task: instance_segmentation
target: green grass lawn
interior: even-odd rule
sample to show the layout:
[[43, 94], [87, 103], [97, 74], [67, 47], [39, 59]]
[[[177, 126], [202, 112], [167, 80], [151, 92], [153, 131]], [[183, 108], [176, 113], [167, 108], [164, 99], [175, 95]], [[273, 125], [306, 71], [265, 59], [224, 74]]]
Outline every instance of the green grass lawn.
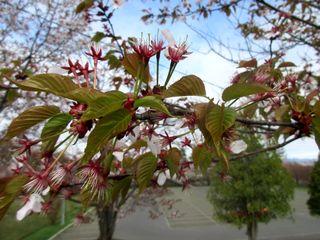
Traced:
[[62, 228], [69, 224], [73, 219], [80, 209], [80, 206], [77, 204], [72, 202], [66, 201], [66, 218], [65, 225], [60, 225], [60, 208], [58, 213], [56, 223], [52, 224], [48, 216], [40, 214], [33, 214], [27, 217], [20, 222], [16, 220], [15, 216], [17, 211], [21, 206], [21, 201], [17, 201], [13, 203], [3, 219], [0, 222], [0, 240], [45, 240], [49, 238], [58, 231]]

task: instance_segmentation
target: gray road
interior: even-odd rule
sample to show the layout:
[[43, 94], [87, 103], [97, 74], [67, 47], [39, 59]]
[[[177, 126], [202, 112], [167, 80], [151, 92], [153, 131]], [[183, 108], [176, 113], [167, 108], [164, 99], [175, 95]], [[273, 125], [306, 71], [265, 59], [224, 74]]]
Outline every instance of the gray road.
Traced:
[[[246, 239], [245, 230], [240, 230], [230, 225], [216, 223], [211, 218], [212, 210], [210, 204], [205, 200], [206, 192], [206, 187], [197, 187], [192, 190], [191, 194], [182, 193], [180, 189], [175, 189], [173, 195], [169, 197], [183, 200], [176, 204], [173, 211], [166, 211], [165, 216], [153, 220], [148, 217], [147, 211], [140, 210], [124, 219], [120, 219], [116, 227], [115, 239], [124, 240], [215, 240], [242, 240]], [[264, 240], [320, 240], [320, 218], [315, 218], [310, 216], [305, 204], [307, 197], [307, 193], [302, 190], [297, 190], [294, 202], [292, 203], [295, 210], [293, 216], [294, 220], [286, 219], [278, 220], [274, 221], [267, 225], [263, 224], [259, 224], [259, 239]], [[93, 223], [69, 228], [55, 240], [91, 240], [96, 239], [98, 230], [96, 222]], [[180, 217], [172, 218], [171, 216], [178, 208]]]

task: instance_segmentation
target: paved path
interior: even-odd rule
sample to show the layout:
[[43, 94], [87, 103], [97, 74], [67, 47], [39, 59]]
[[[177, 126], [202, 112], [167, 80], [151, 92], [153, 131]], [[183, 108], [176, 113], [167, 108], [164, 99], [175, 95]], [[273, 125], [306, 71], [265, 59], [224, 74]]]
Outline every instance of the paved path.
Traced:
[[[148, 216], [147, 211], [140, 210], [124, 219], [120, 219], [116, 227], [115, 239], [120, 240], [218, 240], [243, 240], [247, 239], [244, 229], [240, 230], [230, 225], [215, 223], [211, 218], [212, 208], [205, 198], [207, 189], [206, 187], [198, 187], [193, 189], [191, 194], [181, 193], [181, 189], [174, 189], [174, 195], [169, 197], [183, 200], [175, 204], [174, 208], [179, 210], [181, 218], [171, 218], [172, 211], [165, 211], [165, 216], [152, 221]], [[274, 221], [267, 225], [263, 224], [259, 224], [259, 239], [264, 240], [320, 240], [320, 218], [314, 218], [309, 215], [305, 202], [307, 198], [307, 192], [298, 189], [293, 205], [296, 210], [293, 215], [295, 221], [288, 219]], [[92, 222], [94, 223], [71, 227], [61, 234], [54, 240], [93, 240], [97, 238], [98, 232], [97, 222]]]

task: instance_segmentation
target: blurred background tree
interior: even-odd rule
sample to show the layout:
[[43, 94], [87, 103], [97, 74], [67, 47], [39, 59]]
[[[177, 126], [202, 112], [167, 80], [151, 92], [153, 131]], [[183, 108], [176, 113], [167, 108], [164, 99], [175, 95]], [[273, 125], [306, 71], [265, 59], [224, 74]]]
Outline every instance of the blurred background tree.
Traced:
[[[11, 80], [24, 80], [33, 74], [48, 72], [61, 72], [60, 66], [66, 63], [66, 59], [71, 56], [81, 53], [79, 49], [84, 49], [91, 41], [87, 24], [87, 20], [85, 16], [76, 15], [74, 11], [78, 1], [74, 0], [69, 1], [51, 0], [34, 1], [34, 0], [14, 0], [10, 1], [0, 1], [1, 16], [0, 19], [0, 117], [1, 121], [0, 134], [1, 139], [10, 121], [26, 108], [40, 103], [47, 104], [62, 105], [66, 102], [50, 94], [38, 94], [19, 90], [15, 85], [11, 83]], [[9, 143], [0, 147], [7, 150], [0, 153], [0, 176], [12, 174], [8, 168], [11, 163], [10, 150], [13, 144]]]
[[[270, 220], [287, 216], [291, 211], [290, 202], [293, 198], [294, 192], [294, 181], [282, 165], [280, 156], [275, 151], [262, 153], [252, 157], [230, 162], [229, 170], [224, 169], [224, 165], [220, 163], [213, 169], [211, 186], [208, 193], [208, 200], [212, 203], [214, 210], [214, 217], [218, 220], [236, 225], [240, 228], [246, 225], [247, 229], [248, 239], [253, 240], [257, 239], [258, 227], [258, 222], [268, 223]], [[263, 147], [255, 136], [251, 136], [246, 139], [249, 151]]]
[[[320, 46], [320, 25], [319, 21], [320, 11], [320, 6], [319, 1], [291, 0], [281, 0], [277, 1], [259, 0], [248, 1], [242, 0], [206, 0], [190, 1], [184, 0], [176, 1], [168, 0], [164, 1], [160, 0], [152, 0], [159, 3], [156, 7], [151, 4], [147, 5], [143, 10], [142, 20], [146, 23], [156, 22], [162, 25], [169, 23], [182, 22], [207, 43], [208, 49], [208, 53], [213, 52], [224, 59], [235, 63], [246, 58], [253, 58], [262, 59], [279, 54], [288, 54], [293, 53], [299, 56], [306, 68], [315, 65], [319, 60]], [[217, 27], [208, 21], [208, 27], [200, 27], [194, 20], [204, 21], [210, 19], [220, 19], [226, 17], [228, 23]], [[224, 29], [223, 35], [219, 33], [219, 27]], [[227, 30], [230, 34], [224, 34]]]
[[311, 175], [309, 186], [309, 189], [308, 189], [310, 197], [307, 203], [309, 208], [310, 213], [311, 215], [320, 216], [320, 160], [318, 160], [315, 164], [312, 172]]

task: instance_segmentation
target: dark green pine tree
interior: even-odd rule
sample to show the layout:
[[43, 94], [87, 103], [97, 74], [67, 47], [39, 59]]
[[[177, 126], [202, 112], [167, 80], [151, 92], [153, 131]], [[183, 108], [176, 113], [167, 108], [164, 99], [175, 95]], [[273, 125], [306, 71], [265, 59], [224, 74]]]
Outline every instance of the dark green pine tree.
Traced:
[[[233, 224], [240, 228], [246, 226], [249, 240], [257, 240], [258, 226], [258, 222], [266, 223], [273, 219], [287, 216], [291, 211], [290, 201], [294, 195], [294, 182], [292, 178], [283, 166], [279, 155], [273, 151], [258, 154], [254, 156], [232, 162], [230, 161], [229, 170], [225, 171], [223, 163], [219, 163], [213, 170], [212, 177], [211, 186], [208, 193], [208, 198], [212, 204], [214, 209], [213, 217], [217, 220]], [[248, 145], [248, 152], [254, 151], [262, 147], [257, 138], [251, 135], [246, 141]]]
[[307, 200], [307, 204], [309, 208], [310, 214], [316, 216], [320, 216], [320, 158], [315, 164], [313, 169], [311, 175], [308, 192], [309, 192], [310, 197], [308, 201]]

